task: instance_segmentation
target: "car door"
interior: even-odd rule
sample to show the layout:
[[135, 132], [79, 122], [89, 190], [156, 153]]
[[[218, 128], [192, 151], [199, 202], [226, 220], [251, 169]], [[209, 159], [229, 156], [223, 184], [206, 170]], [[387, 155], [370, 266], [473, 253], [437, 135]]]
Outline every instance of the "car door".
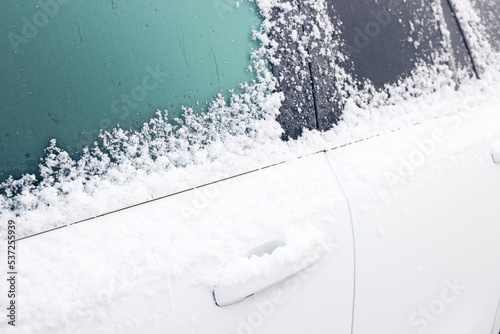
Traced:
[[[353, 307], [354, 279], [354, 264], [352, 230], [347, 202], [331, 170], [323, 152], [194, 189], [78, 224], [18, 241], [18, 247], [22, 253], [19, 269], [22, 292], [19, 296], [20, 313], [32, 320], [28, 322], [19, 321], [19, 328], [27, 331], [83, 333], [95, 332], [148, 333], [350, 333]], [[46, 300], [51, 300], [51, 312], [47, 312]]]
[[[498, 225], [500, 189], [500, 170], [495, 155], [498, 149], [498, 111], [495, 105], [495, 82], [477, 82], [478, 90], [466, 89], [451, 103], [435, 100], [429, 105], [414, 97], [405, 96], [423, 115], [427, 108], [441, 110], [436, 118], [421, 119], [412, 126], [404, 125], [376, 133], [374, 137], [328, 152], [327, 156], [345, 192], [352, 214], [355, 245], [356, 276], [353, 333], [491, 333], [500, 296], [497, 239], [500, 232]], [[382, 79], [404, 64], [405, 54], [389, 46], [398, 41], [397, 34], [405, 34], [405, 22], [411, 22], [420, 3], [407, 4], [384, 1], [365, 11], [354, 4], [342, 4], [332, 1], [332, 6], [341, 18], [351, 16], [355, 22], [344, 19], [344, 29], [351, 34], [346, 40], [354, 50], [354, 71], [361, 69], [360, 75], [382, 80], [384, 86], [392, 80]], [[481, 73], [470, 56], [468, 50], [474, 43], [462, 36], [450, 3], [442, 2], [441, 21], [450, 31], [451, 50], [456, 68], [466, 68], [473, 78]], [[405, 76], [418, 83], [418, 78], [405, 71], [398, 84], [386, 86], [390, 95], [402, 93], [390, 89], [404, 86]], [[419, 35], [432, 44], [439, 34], [425, 34]], [[357, 111], [377, 120], [379, 115], [371, 115], [368, 108]], [[430, 49], [408, 45], [419, 53]], [[356, 9], [361, 10], [366, 16], [363, 22]], [[400, 25], [398, 29], [386, 30], [391, 24]], [[347, 110], [344, 117], [350, 117], [352, 111]], [[398, 63], [390, 67], [391, 60]], [[433, 61], [426, 61], [431, 68]]]
[[[356, 290], [353, 333], [490, 333], [500, 299], [498, 238], [500, 231], [498, 223], [500, 190], [500, 166], [491, 157], [495, 151], [490, 142], [499, 139], [498, 129], [488, 126], [492, 121], [496, 124], [499, 114], [474, 109], [474, 114], [466, 120], [455, 114], [382, 136], [329, 152], [328, 158], [347, 196], [353, 220], [356, 257]], [[478, 126], [483, 130], [482, 136], [475, 136]]]

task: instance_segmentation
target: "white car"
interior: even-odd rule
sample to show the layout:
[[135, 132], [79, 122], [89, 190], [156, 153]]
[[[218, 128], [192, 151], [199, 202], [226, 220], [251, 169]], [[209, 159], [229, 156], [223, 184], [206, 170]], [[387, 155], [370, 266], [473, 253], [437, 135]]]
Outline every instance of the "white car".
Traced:
[[[40, 165], [39, 176], [11, 177], [1, 185], [0, 219], [4, 225], [7, 281], [3, 294], [5, 315], [2, 333], [125, 333], [274, 334], [278, 333], [395, 334], [431, 333], [500, 334], [500, 166], [500, 3], [496, 0], [413, 1], [259, 0], [252, 2], [214, 1], [216, 18], [232, 27], [257, 8], [261, 16], [253, 36], [260, 44], [249, 61], [255, 77], [229, 97], [219, 94], [201, 114], [188, 108], [175, 124], [161, 111], [140, 129], [102, 132], [99, 140], [76, 157], [51, 142]], [[176, 48], [188, 54], [178, 58], [178, 66], [191, 59], [182, 42], [195, 37], [180, 35], [191, 23], [176, 16]], [[164, 75], [151, 67], [144, 82]], [[109, 10], [123, 16], [117, 1]]]

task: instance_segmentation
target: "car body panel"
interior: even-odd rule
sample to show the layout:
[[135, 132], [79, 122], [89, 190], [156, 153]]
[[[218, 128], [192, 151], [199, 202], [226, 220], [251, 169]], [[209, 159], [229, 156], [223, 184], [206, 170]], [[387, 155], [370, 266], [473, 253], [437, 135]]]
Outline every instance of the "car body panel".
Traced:
[[490, 333], [500, 295], [498, 280], [500, 276], [498, 244], [500, 208], [497, 201], [500, 197], [500, 166], [493, 162], [491, 144], [474, 136], [478, 128], [484, 129], [484, 137], [488, 136], [488, 122], [499, 119], [489, 112], [476, 110], [470, 117], [457, 113], [329, 152], [328, 157], [349, 201], [353, 222], [356, 256], [356, 290], [353, 333]]
[[[69, 329], [79, 334], [98, 331], [132, 333], [136, 332], [163, 333], [167, 330], [173, 333], [275, 333], [284, 331], [297, 334], [312, 330], [316, 333], [350, 333], [352, 313], [354, 270], [352, 231], [347, 203], [323, 153], [319, 153], [242, 176], [51, 232], [19, 241], [19, 247], [22, 251], [23, 292], [20, 296], [21, 313], [37, 312], [27, 307], [37, 295], [50, 291], [49, 295], [61, 305], [69, 303], [72, 296], [57, 290], [57, 286], [73, 286], [72, 295], [88, 295], [88, 304], [77, 307], [76, 312], [67, 314], [68, 323], [56, 323], [53, 328], [32, 328], [41, 331]], [[224, 307], [216, 306], [212, 293], [213, 286], [201, 277], [212, 277], [212, 281], [222, 280], [219, 274], [232, 276], [225, 268], [232, 268], [231, 263], [245, 257], [245, 251], [285, 235], [285, 251], [290, 247], [300, 253], [308, 230], [326, 237], [317, 247], [325, 247], [327, 253], [321, 260], [290, 278], [237, 304]], [[68, 277], [48, 277], [38, 280], [36, 268], [49, 268], [55, 266], [68, 266]], [[81, 257], [64, 257], [64, 249], [69, 245], [80, 248]], [[299, 233], [299, 246], [288, 245], [288, 233]], [[223, 259], [224, 248], [240, 250], [241, 254], [225, 254], [229, 259]], [[129, 261], [138, 251], [144, 262]], [[239, 267], [239, 272], [252, 271], [251, 260], [247, 267]], [[119, 246], [128, 242], [127, 250]], [[297, 258], [296, 262], [299, 266], [303, 259]], [[59, 282], [46, 287], [48, 282]], [[32, 325], [21, 323], [21, 328]], [[95, 268], [95, 273], [86, 272]]]
[[[351, 17], [343, 43], [371, 33], [368, 43], [358, 45], [357, 66], [342, 68], [354, 77], [337, 77], [338, 72], [328, 72], [329, 65], [340, 71], [324, 49], [314, 49], [315, 40], [302, 41], [331, 13], [314, 2], [278, 1], [290, 5], [279, 24], [270, 28], [271, 38], [294, 46], [282, 52], [284, 62], [271, 68], [285, 97], [278, 120], [284, 129], [283, 139], [297, 138], [306, 128], [306, 137], [290, 143], [278, 142], [278, 123], [266, 122], [263, 136], [274, 134], [253, 147], [246, 141], [216, 141], [214, 151], [204, 152], [204, 139], [192, 141], [186, 132], [213, 129], [207, 136], [231, 136], [214, 120], [178, 130], [182, 135], [171, 153], [183, 155], [178, 165], [138, 144], [145, 138], [118, 129], [116, 140], [128, 154], [109, 154], [114, 164], [95, 159], [105, 167], [115, 166], [103, 187], [79, 192], [68, 202], [77, 203], [80, 196], [88, 202], [81, 206], [99, 212], [97, 201], [88, 200], [96, 192], [117, 185], [114, 195], [128, 184], [163, 182], [157, 187], [142, 188], [140, 198], [155, 198], [145, 190], [160, 190], [162, 197], [65, 226], [37, 221], [35, 228], [55, 228], [19, 239], [19, 329], [26, 332], [221, 333], [291, 333], [386, 334], [443, 333], [488, 334], [499, 329], [500, 273], [498, 243], [500, 232], [500, 141], [498, 103], [487, 105], [498, 94], [487, 85], [499, 79], [474, 80], [474, 62], [484, 60], [480, 68], [485, 71], [490, 54], [470, 58], [470, 47], [475, 54], [493, 51], [485, 40], [476, 40], [472, 30], [481, 26], [473, 16], [463, 19], [463, 7], [458, 6], [458, 20], [471, 21], [456, 27], [454, 0], [433, 2], [447, 6], [443, 18], [425, 3], [382, 1], [404, 11], [401, 19], [392, 18], [388, 30], [381, 15], [388, 9], [377, 3], [358, 16], [363, 1], [354, 1], [337, 11]], [[37, 187], [33, 179], [25, 184], [13, 182], [6, 191], [27, 191], [14, 201], [34, 210], [19, 220], [21, 225], [39, 212], [49, 215], [38, 206], [66, 203], [52, 200], [87, 184], [86, 173], [71, 179], [70, 170], [55, 154], [47, 154], [55, 159], [48, 159], [43, 205], [29, 192]], [[272, 161], [277, 148], [283, 158], [312, 146], [315, 152], [255, 170], [239, 161], [249, 150], [276, 145], [251, 154], [267, 156], [261, 161]], [[237, 151], [227, 170], [239, 175], [218, 178], [191, 167], [207, 161], [215, 170], [229, 160], [217, 160], [224, 149]], [[292, 26], [303, 45], [282, 30], [300, 13], [316, 19], [295, 21]], [[140, 163], [143, 157], [167, 164], [143, 171]], [[363, 91], [354, 78], [372, 78], [375, 86]], [[110, 211], [133, 197], [108, 198]], [[253, 135], [247, 139], [259, 141], [260, 129], [245, 129], [246, 124], [235, 124]], [[489, 1], [480, 14], [488, 18], [498, 2]], [[440, 24], [454, 25], [451, 36], [443, 35]], [[446, 56], [456, 57], [432, 58], [433, 44]], [[419, 70], [432, 72], [433, 77], [412, 72], [419, 61]], [[217, 305], [218, 291], [230, 291], [221, 303]], [[394, 37], [389, 43], [374, 42], [385, 35]], [[197, 186], [168, 195], [164, 193], [185, 186]], [[390, 52], [403, 43], [408, 53]], [[413, 14], [424, 18], [414, 30]], [[496, 35], [490, 31], [493, 48], [498, 47]], [[323, 139], [335, 137], [335, 149]], [[293, 276], [276, 283], [269, 278], [289, 276]], [[331, 133], [317, 133], [339, 123]], [[232, 109], [233, 117], [249, 106]], [[441, 104], [442, 97], [460, 100]], [[99, 169], [92, 177], [101, 182]], [[325, 151], [317, 152], [317, 140]], [[422, 36], [424, 44], [412, 42]], [[233, 304], [241, 295], [249, 297]], [[375, 73], [368, 72], [375, 63]]]

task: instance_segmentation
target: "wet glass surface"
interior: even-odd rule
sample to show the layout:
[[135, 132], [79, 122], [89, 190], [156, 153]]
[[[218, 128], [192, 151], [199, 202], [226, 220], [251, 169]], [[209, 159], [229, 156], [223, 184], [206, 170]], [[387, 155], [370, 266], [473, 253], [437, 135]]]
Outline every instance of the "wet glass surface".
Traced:
[[251, 39], [252, 29], [260, 26], [260, 18], [255, 7], [243, 2], [225, 1], [152, 1], [140, 2], [128, 0], [117, 1], [81, 2], [46, 0], [41, 2], [29, 0], [20, 2], [0, 1], [0, 30], [3, 34], [0, 43], [0, 182], [12, 174], [17, 177], [26, 172], [33, 173], [50, 139], [56, 138], [59, 146], [73, 155], [96, 140], [99, 129], [109, 129], [119, 124], [123, 128], [136, 128], [153, 116], [157, 109], [168, 109], [172, 119], [180, 115], [181, 105], [204, 111], [212, 97], [221, 91], [239, 88], [239, 83], [252, 80], [254, 75], [248, 70], [251, 50], [259, 45]]

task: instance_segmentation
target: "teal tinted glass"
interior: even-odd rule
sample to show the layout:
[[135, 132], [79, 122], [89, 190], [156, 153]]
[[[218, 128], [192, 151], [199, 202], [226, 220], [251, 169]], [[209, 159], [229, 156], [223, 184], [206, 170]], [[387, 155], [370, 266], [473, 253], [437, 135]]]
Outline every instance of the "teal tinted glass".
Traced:
[[255, 6], [242, 1], [164, 0], [137, 1], [127, 0], [87, 1], [52, 0], [35, 0], [17, 1], [0, 0], [0, 24], [2, 35], [0, 39], [0, 183], [10, 175], [17, 177], [26, 172], [34, 173], [49, 139], [56, 138], [59, 146], [75, 155], [82, 147], [96, 140], [99, 129], [110, 129], [118, 124], [123, 128], [136, 128], [153, 116], [157, 109], [168, 109], [171, 118], [179, 117], [182, 105], [202, 112], [217, 93], [239, 88], [239, 83], [253, 80], [252, 73], [248, 70], [251, 50], [258, 47], [251, 37], [252, 31], [260, 25], [260, 18]]

